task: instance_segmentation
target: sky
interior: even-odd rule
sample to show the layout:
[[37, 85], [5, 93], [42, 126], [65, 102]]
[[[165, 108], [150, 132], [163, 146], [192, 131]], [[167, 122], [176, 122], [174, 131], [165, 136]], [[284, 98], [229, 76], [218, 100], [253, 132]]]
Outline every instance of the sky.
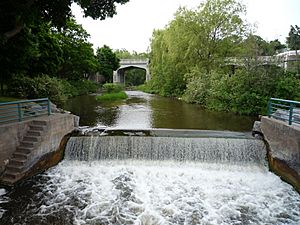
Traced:
[[[130, 0], [126, 5], [117, 5], [117, 14], [112, 18], [108, 18], [102, 21], [89, 18], [84, 18], [81, 8], [73, 3], [72, 7], [72, 11], [75, 16], [77, 22], [83, 26], [91, 36], [90, 41], [93, 45], [95, 49], [104, 45], [108, 45], [111, 49], [127, 49], [128, 51], [145, 52], [149, 50], [151, 36], [154, 29], [162, 29], [174, 18], [174, 14], [181, 5], [191, 9], [195, 8], [204, 0]], [[257, 34], [268, 41], [278, 39], [284, 44], [291, 25], [300, 25], [300, 0], [242, 0], [247, 8], [247, 13], [246, 17], [248, 22], [254, 25]]]

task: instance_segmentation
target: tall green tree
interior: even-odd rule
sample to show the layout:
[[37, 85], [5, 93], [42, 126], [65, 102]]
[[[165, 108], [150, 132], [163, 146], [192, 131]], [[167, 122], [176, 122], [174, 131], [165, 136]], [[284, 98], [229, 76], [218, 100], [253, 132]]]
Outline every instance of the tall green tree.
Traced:
[[153, 33], [151, 44], [151, 68], [152, 80], [150, 84], [155, 90], [164, 95], [180, 95], [184, 92], [187, 82], [191, 82], [198, 73], [190, 73], [195, 69], [204, 71], [208, 76], [214, 68], [222, 66], [225, 57], [234, 55], [238, 44], [243, 40], [247, 30], [246, 25], [241, 18], [245, 11], [245, 7], [237, 0], [208, 0], [203, 3], [195, 10], [189, 10], [185, 8], [180, 8], [175, 15], [175, 19], [164, 29], [155, 31]]
[[66, 25], [63, 29], [56, 31], [59, 38], [63, 54], [63, 62], [56, 74], [61, 78], [65, 78], [71, 80], [78, 80], [84, 78], [88, 78], [90, 74], [95, 73], [98, 68], [98, 63], [93, 51], [92, 44], [88, 42], [89, 34], [83, 29], [81, 25], [77, 24], [73, 18], [67, 21]]
[[287, 43], [289, 48], [292, 50], [299, 50], [300, 48], [300, 26], [299, 28], [296, 24], [295, 26], [291, 26], [287, 39]]
[[299, 59], [298, 51], [300, 48], [300, 29], [296, 24], [295, 26], [291, 26], [290, 33], [289, 31], [289, 36], [287, 38], [287, 42], [288, 46], [291, 50], [295, 50], [296, 52], [296, 60], [297, 73], [300, 74], [300, 70]]
[[99, 68], [98, 69], [99, 73], [105, 77], [106, 81], [110, 82], [111, 84], [113, 81], [113, 71], [117, 70], [120, 66], [120, 60], [112, 50], [109, 46], [105, 45], [102, 47], [97, 49], [96, 56], [99, 64]]

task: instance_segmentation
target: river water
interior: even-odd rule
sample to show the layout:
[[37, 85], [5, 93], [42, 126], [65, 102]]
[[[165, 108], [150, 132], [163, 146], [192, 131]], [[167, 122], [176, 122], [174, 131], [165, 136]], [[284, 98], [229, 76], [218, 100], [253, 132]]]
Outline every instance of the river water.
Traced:
[[[0, 188], [0, 225], [125, 225], [129, 224], [140, 225], [206, 225], [282, 224], [300, 225], [300, 196], [294, 189], [268, 170], [265, 158], [266, 150], [262, 141], [253, 139], [217, 138], [206, 137], [202, 138], [158, 137], [127, 137], [94, 136], [90, 137], [72, 137], [66, 148], [65, 159], [58, 165], [17, 185], [13, 188]], [[188, 105], [176, 100], [170, 100], [136, 92], [130, 92], [130, 99], [126, 102], [98, 104], [89, 96], [82, 97], [70, 104], [68, 109], [82, 117], [81, 125], [98, 126], [108, 126], [116, 128], [175, 128], [229, 130], [234, 131], [251, 131], [252, 118], [206, 112], [194, 105]]]
[[215, 112], [204, 110], [198, 105], [188, 104], [176, 99], [172, 99], [148, 94], [137, 91], [128, 91], [127, 93], [129, 97], [127, 100], [123, 101], [101, 103], [96, 101], [94, 96], [89, 95], [81, 96], [70, 100], [65, 106], [65, 108], [75, 114], [80, 116], [80, 126], [106, 126], [126, 129], [127, 128], [133, 129], [134, 128], [162, 128], [185, 129], [216, 130], [247, 131], [251, 130], [255, 117], [239, 116], [231, 113]]

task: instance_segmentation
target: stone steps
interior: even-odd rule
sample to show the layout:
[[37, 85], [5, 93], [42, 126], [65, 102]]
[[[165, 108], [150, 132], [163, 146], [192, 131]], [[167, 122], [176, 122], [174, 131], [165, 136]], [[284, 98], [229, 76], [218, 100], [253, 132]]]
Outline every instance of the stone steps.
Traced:
[[36, 121], [32, 121], [26, 134], [23, 138], [16, 150], [13, 154], [7, 166], [5, 171], [2, 176], [2, 182], [6, 183], [7, 184], [12, 184], [19, 180], [26, 171], [27, 170], [27, 166], [31, 156], [31, 154], [39, 144], [41, 142], [43, 134], [46, 129], [47, 124], [46, 121], [38, 121], [34, 120]]

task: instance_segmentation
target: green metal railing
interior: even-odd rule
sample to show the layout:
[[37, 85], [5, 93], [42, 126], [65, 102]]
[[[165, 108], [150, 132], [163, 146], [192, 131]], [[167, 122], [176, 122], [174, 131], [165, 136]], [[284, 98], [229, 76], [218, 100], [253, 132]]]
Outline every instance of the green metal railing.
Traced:
[[50, 100], [47, 98], [44, 98], [40, 99], [29, 100], [10, 102], [0, 103], [0, 124], [21, 121], [34, 117], [45, 115], [50, 115], [51, 113], [51, 107]]
[[288, 121], [288, 124], [291, 125], [294, 123], [296, 124], [300, 124], [300, 102], [274, 98], [271, 98], [268, 103], [268, 116], [277, 119], [285, 121]]

